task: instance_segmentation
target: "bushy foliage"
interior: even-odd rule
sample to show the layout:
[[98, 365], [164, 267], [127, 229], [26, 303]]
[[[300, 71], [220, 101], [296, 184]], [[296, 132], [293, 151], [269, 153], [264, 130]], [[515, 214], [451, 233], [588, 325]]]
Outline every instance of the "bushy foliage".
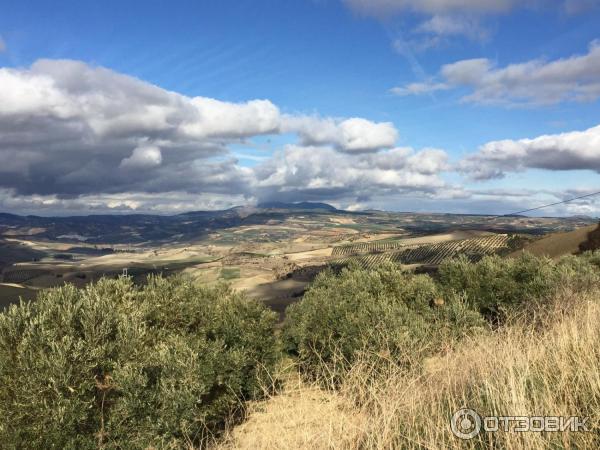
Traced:
[[223, 286], [213, 288], [199, 287], [182, 278], [163, 279], [152, 277], [144, 288], [135, 287], [129, 279], [103, 280], [82, 290], [69, 286], [41, 292], [37, 301], [12, 307], [0, 315], [0, 441], [3, 448], [54, 448], [58, 449], [115, 448], [177, 448], [202, 442], [244, 400], [259, 395], [264, 378], [275, 365], [278, 355], [273, 329], [276, 322], [276, 316], [257, 302], [251, 301]]
[[334, 380], [343, 374], [359, 355], [364, 358], [368, 354], [392, 359], [405, 366], [437, 350], [448, 334], [469, 332], [485, 325], [483, 319], [456, 295], [444, 300], [440, 298], [440, 292], [434, 281], [427, 275], [414, 275], [403, 271], [390, 263], [372, 271], [355, 266], [343, 269], [338, 276], [331, 271], [321, 273], [300, 302], [287, 309], [283, 335], [284, 343], [288, 351], [297, 354], [300, 365], [309, 375], [318, 376], [323, 375]]
[[591, 254], [584, 258], [572, 256], [566, 256], [557, 261], [542, 257], [536, 257], [526, 252], [515, 258], [502, 258], [498, 256], [486, 256], [477, 263], [471, 263], [465, 257], [443, 263], [439, 269], [439, 277], [440, 289], [447, 295], [454, 293], [462, 293], [471, 307], [479, 310], [489, 320], [497, 323], [502, 321], [511, 313], [532, 302], [539, 302], [550, 297], [560, 288], [568, 288], [576, 292], [589, 289], [600, 284], [600, 279], [597, 268], [593, 263], [598, 257]]
[[600, 285], [599, 254], [587, 254], [583, 257], [568, 256], [556, 261], [524, 254], [517, 258], [486, 257], [475, 264], [464, 257], [448, 261], [441, 265], [437, 277], [407, 273], [393, 265], [385, 265], [373, 270], [350, 266], [337, 275], [332, 270], [321, 273], [300, 302], [287, 308], [283, 337], [286, 350], [297, 356], [301, 368], [310, 375], [318, 377], [340, 378], [358, 357], [363, 361], [368, 354], [390, 360], [402, 367], [418, 366], [424, 357], [439, 353], [462, 337], [504, 322], [512, 314], [528, 314], [535, 308], [543, 308], [560, 288], [576, 293], [597, 289]]

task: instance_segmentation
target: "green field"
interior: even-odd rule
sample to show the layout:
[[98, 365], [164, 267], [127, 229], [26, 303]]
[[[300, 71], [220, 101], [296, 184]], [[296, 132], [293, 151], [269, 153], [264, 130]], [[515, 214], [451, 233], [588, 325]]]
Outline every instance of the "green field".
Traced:
[[238, 267], [225, 267], [221, 269], [220, 278], [226, 280], [230, 280], [240, 278], [240, 268]]

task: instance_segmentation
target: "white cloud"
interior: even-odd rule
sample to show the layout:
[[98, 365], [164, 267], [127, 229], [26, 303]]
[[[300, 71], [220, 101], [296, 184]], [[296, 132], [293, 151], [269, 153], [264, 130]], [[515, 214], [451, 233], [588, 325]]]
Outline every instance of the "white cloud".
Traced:
[[184, 124], [182, 128], [183, 132], [195, 137], [245, 137], [255, 135], [277, 133], [280, 125], [280, 114], [277, 107], [267, 100], [253, 100], [239, 105], [202, 97], [191, 98], [191, 103], [197, 110], [200, 120]]
[[290, 145], [269, 160], [255, 168], [255, 195], [260, 198], [281, 198], [285, 199], [302, 198], [308, 200], [324, 199], [329, 201], [344, 199], [362, 199], [385, 194], [397, 194], [403, 192], [435, 192], [446, 184], [440, 177], [440, 173], [447, 168], [447, 154], [441, 150], [429, 149], [417, 152], [409, 148], [395, 148], [377, 153], [344, 154], [327, 147], [301, 146]]
[[600, 173], [600, 125], [583, 131], [576, 131], [552, 135], [545, 135], [529, 139], [492, 141], [482, 146], [478, 152], [468, 157], [460, 163], [459, 168], [476, 179], [483, 179], [498, 178], [504, 176], [506, 172], [517, 172], [532, 168], [551, 170], [591, 170]]
[[483, 41], [487, 39], [489, 34], [481, 25], [478, 18], [471, 16], [445, 15], [436, 14], [427, 20], [423, 22], [414, 30], [419, 33], [427, 33], [439, 36], [465, 36], [473, 40], [479, 41]]
[[395, 39], [394, 47], [402, 54], [421, 52], [450, 44], [451, 38], [462, 37], [477, 41], [485, 41], [489, 36], [489, 31], [481, 24], [484, 17], [490, 15], [506, 13], [516, 7], [523, 7], [538, 0], [531, 0], [520, 1], [515, 0], [342, 0], [346, 5], [357, 13], [385, 20], [395, 16], [406, 15], [416, 16], [421, 21], [419, 25], [411, 31], [412, 37], [406, 36], [402, 39]]
[[394, 46], [399, 53], [413, 58], [414, 54], [450, 45], [456, 40], [462, 38], [483, 42], [489, 39], [493, 28], [488, 26], [489, 18], [495, 16], [509, 13], [518, 9], [528, 9], [534, 12], [557, 12], [564, 15], [565, 11], [568, 15], [584, 13], [599, 6], [600, 0], [340, 0], [351, 10], [361, 15], [373, 17], [386, 22], [398, 17], [404, 18], [408, 16], [421, 22], [415, 28], [404, 32], [402, 37], [395, 39]]
[[120, 167], [126, 169], [141, 169], [155, 167], [160, 165], [162, 161], [162, 154], [160, 148], [153, 146], [141, 146], [135, 148], [130, 156], [121, 161]]
[[545, 105], [568, 101], [582, 102], [597, 100], [600, 96], [600, 43], [595, 41], [590, 44], [587, 54], [549, 61], [538, 59], [522, 63], [512, 64], [502, 68], [496, 68], [490, 60], [484, 58], [465, 60], [443, 66], [440, 72], [440, 80], [426, 83], [415, 83], [394, 88], [393, 91], [402, 95], [417, 95], [447, 87], [463, 87], [472, 91], [462, 99], [466, 102], [512, 106], [519, 105]]
[[417, 82], [408, 84], [402, 87], [394, 87], [389, 91], [399, 96], [419, 95], [436, 92], [437, 91], [450, 89], [451, 87], [445, 83], [427, 82]]
[[349, 152], [376, 151], [394, 146], [398, 138], [398, 132], [392, 123], [388, 122], [377, 123], [361, 118], [352, 118], [344, 120], [326, 119], [308, 116], [287, 116], [283, 129], [295, 131], [301, 136], [302, 144], [306, 146], [331, 144], [340, 150]]
[[435, 15], [444, 14], [457, 14], [484, 15], [503, 14], [517, 8], [538, 8], [557, 9], [561, 7], [570, 14], [582, 13], [600, 5], [599, 0], [342, 0], [349, 8], [361, 14], [383, 18], [407, 12]]
[[134, 213], [174, 214], [197, 210], [220, 210], [247, 203], [257, 201], [244, 195], [226, 194], [212, 194], [208, 196], [200, 196], [196, 194], [177, 191], [156, 193], [132, 192], [113, 194], [100, 194], [84, 195], [74, 198], [60, 198], [55, 195], [19, 195], [12, 191], [0, 188], [0, 210], [7, 211], [14, 211], [22, 214], [47, 215], [76, 215], [94, 213], [112, 214], [117, 213]]
[[132, 192], [167, 192], [178, 190], [192, 193], [250, 195], [253, 173], [240, 165], [230, 152], [230, 144], [243, 142], [251, 146], [251, 139], [257, 135], [288, 133], [296, 134], [300, 141], [332, 146], [343, 152], [376, 151], [394, 146], [399, 134], [391, 123], [379, 123], [360, 118], [340, 119], [285, 115], [270, 100], [262, 99], [233, 103], [205, 97], [188, 97], [108, 69], [70, 60], [41, 60], [24, 69], [0, 68], [0, 159], [0, 188], [13, 189], [17, 195], [56, 195], [64, 197]]
[[482, 58], [475, 59], [463, 60], [455, 63], [444, 65], [441, 71], [442, 75], [451, 83], [455, 85], [473, 85], [478, 83], [492, 69], [492, 64], [488, 59]]

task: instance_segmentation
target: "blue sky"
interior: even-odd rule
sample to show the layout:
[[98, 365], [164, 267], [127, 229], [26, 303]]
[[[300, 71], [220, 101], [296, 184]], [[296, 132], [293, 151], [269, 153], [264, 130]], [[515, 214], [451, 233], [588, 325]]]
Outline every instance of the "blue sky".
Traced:
[[[278, 108], [278, 115], [299, 119], [258, 130], [227, 129], [222, 136], [211, 132], [174, 141], [170, 129], [168, 141], [148, 127], [116, 142], [114, 133], [99, 133], [92, 119], [70, 112], [55, 119], [92, 125], [94, 146], [89, 146], [89, 136], [76, 136], [65, 144], [75, 157], [58, 148], [37, 147], [31, 142], [63, 140], [68, 131], [59, 136], [45, 134], [32, 138], [38, 120], [50, 120], [37, 109], [0, 111], [7, 123], [31, 123], [10, 138], [0, 136], [0, 150], [9, 158], [17, 151], [14, 167], [4, 168], [0, 210], [46, 214], [105, 211], [123, 212], [140, 211], [166, 212], [227, 206], [271, 199], [329, 201], [344, 208], [380, 207], [385, 209], [500, 213], [599, 189], [598, 183], [600, 102], [600, 65], [594, 43], [600, 36], [600, 11], [595, 0], [528, 2], [476, 0], [317, 0], [273, 1], [222, 0], [218, 1], [124, 2], [5, 2], [0, 17], [0, 66], [12, 80], [30, 80], [33, 72], [40, 83], [23, 88], [23, 97], [38, 88], [44, 76], [59, 91], [54, 98], [82, 105], [82, 93], [72, 84], [64, 84], [64, 59], [82, 63], [75, 77], [99, 77], [93, 84], [96, 94], [110, 98], [115, 91], [110, 78], [83, 72], [97, 68], [108, 69], [114, 77], [127, 76], [188, 98], [202, 97], [237, 106], [261, 98]], [[372, 124], [391, 123], [397, 134], [391, 143], [384, 137], [362, 149], [339, 143], [341, 137], [316, 138], [325, 125], [296, 123], [307, 116], [339, 125], [348, 118], [361, 118]], [[158, 179], [157, 183], [118, 183], [110, 175], [135, 165]], [[599, 213], [598, 202], [593, 199], [550, 211], [554, 214]], [[457, 66], [450, 77], [443, 69], [447, 64], [478, 59], [478, 66]], [[483, 145], [507, 139], [518, 144], [492, 146], [495, 157], [480, 151]], [[52, 164], [65, 167], [45, 173], [42, 156], [52, 152]], [[106, 169], [107, 175], [91, 183], [71, 182], [88, 176], [80, 173], [100, 174]], [[201, 166], [200, 172], [185, 172], [191, 183], [181, 184], [182, 167]], [[327, 180], [327, 162], [337, 162], [339, 171]], [[421, 153], [430, 148], [437, 148], [435, 167], [428, 169], [432, 153]], [[517, 141], [551, 135], [539, 145]], [[52, 62], [41, 69], [31, 69], [40, 58]], [[580, 139], [558, 134], [590, 131]], [[109, 110], [129, 107], [126, 97]], [[355, 124], [353, 133], [376, 133]], [[411, 148], [401, 159], [394, 148]], [[311, 156], [311, 170], [300, 155]], [[350, 175], [356, 166], [367, 172]], [[479, 70], [480, 79], [468, 78]], [[121, 178], [136, 178], [123, 171]]]

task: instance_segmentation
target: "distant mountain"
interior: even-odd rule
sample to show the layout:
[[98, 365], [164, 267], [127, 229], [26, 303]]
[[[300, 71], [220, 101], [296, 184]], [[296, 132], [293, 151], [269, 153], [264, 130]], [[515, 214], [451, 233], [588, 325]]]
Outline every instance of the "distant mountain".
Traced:
[[283, 220], [295, 211], [305, 211], [304, 214], [338, 213], [347, 214], [327, 204], [306, 202], [298, 203], [267, 202], [257, 206], [239, 206], [225, 210], [211, 211], [192, 211], [176, 215], [157, 215], [141, 214], [119, 215], [100, 215], [57, 217], [23, 216], [4, 213], [0, 213], [0, 236], [28, 236], [33, 232], [38, 239], [65, 241], [84, 241], [88, 243], [132, 243], [168, 241], [187, 241], [196, 240], [216, 230], [244, 225], [261, 225], [273, 220]]
[[316, 202], [304, 202], [292, 203], [278, 202], [274, 201], [272, 202], [266, 202], [258, 204], [257, 207], [261, 209], [274, 209], [297, 210], [323, 210], [327, 211], [334, 212], [338, 211], [338, 209], [329, 204]]

